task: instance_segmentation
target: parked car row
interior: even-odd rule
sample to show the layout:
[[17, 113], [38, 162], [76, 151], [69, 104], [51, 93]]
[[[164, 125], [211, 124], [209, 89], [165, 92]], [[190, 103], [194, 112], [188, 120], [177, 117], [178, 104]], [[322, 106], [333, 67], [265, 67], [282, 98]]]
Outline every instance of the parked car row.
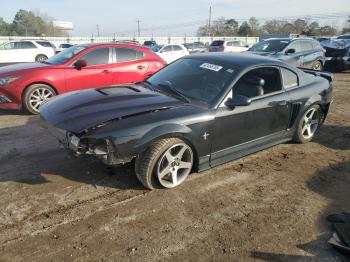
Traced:
[[[34, 60], [42, 63], [30, 63], [14, 65], [0, 68], [0, 108], [17, 109], [23, 108], [32, 113], [38, 113], [39, 107], [45, 100], [53, 96], [71, 91], [102, 86], [142, 81], [166, 65], [190, 54], [189, 49], [194, 53], [204, 52], [204, 45], [200, 43], [193, 43], [186, 46], [173, 44], [163, 45], [158, 45], [153, 41], [144, 42], [152, 48], [145, 47], [131, 41], [105, 44], [89, 44], [72, 46], [67, 44], [61, 46], [61, 51], [54, 56], [54, 49], [49, 41], [42, 40], [25, 40], [21, 41], [12, 41], [2, 45], [0, 49], [0, 58], [7, 62], [6, 57], [19, 58], [15, 60], [29, 62]], [[249, 48], [242, 41], [231, 41], [215, 40], [209, 47], [209, 52], [245, 52], [278, 59], [296, 67], [307, 68], [322, 71], [326, 63], [335, 63], [340, 67], [344, 68], [350, 64], [349, 52], [350, 48], [346, 41], [348, 36], [344, 35], [335, 41], [331, 40], [318, 41], [310, 38], [276, 38], [263, 40]]]

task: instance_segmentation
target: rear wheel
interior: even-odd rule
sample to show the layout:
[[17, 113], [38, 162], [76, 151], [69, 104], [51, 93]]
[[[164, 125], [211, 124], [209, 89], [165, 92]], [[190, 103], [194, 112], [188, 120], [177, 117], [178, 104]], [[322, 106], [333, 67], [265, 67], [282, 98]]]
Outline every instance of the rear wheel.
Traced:
[[40, 54], [36, 56], [35, 61], [38, 62], [42, 62], [48, 59], [48, 57], [46, 55]]
[[309, 108], [308, 108], [299, 121], [297, 129], [293, 139], [295, 142], [302, 143], [306, 143], [312, 140], [321, 123], [321, 113], [320, 108], [318, 105], [314, 105]]
[[38, 114], [39, 112], [39, 107], [43, 102], [51, 97], [55, 96], [56, 94], [55, 90], [51, 87], [47, 85], [43, 84], [34, 84], [30, 86], [26, 89], [26, 90], [23, 97], [23, 105], [24, 107], [29, 113], [34, 114]]
[[138, 178], [143, 185], [148, 189], [163, 188], [173, 188], [183, 183], [191, 172], [193, 166], [194, 160], [193, 152], [191, 148], [187, 143], [180, 139], [174, 138], [169, 138], [167, 139], [162, 139], [155, 142], [140, 155], [137, 157], [135, 165], [135, 171]]
[[314, 70], [321, 71], [323, 70], [323, 66], [321, 61], [315, 61], [312, 66], [313, 71]]

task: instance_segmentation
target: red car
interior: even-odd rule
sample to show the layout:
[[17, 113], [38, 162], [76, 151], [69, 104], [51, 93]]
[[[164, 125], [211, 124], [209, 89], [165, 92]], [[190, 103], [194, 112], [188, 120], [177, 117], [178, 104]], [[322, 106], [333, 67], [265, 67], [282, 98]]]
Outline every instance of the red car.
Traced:
[[56, 95], [72, 91], [97, 87], [143, 81], [145, 78], [154, 73], [166, 65], [166, 63], [149, 49], [141, 46], [126, 44], [112, 44], [93, 44], [77, 45], [67, 49], [54, 56], [42, 63], [26, 63], [7, 66], [0, 68], [0, 109], [25, 109], [31, 113], [36, 114], [41, 103], [45, 100]]

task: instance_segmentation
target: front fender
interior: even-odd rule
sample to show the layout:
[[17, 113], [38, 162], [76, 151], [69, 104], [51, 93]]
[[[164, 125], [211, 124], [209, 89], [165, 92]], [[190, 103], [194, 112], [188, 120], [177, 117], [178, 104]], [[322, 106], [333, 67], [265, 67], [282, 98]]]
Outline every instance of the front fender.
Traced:
[[166, 137], [171, 135], [173, 137], [174, 135], [185, 136], [185, 134], [189, 134], [193, 131], [188, 127], [184, 125], [178, 124], [168, 123], [170, 124], [166, 124], [155, 127], [150, 130], [145, 134], [141, 137], [135, 145], [135, 148], [139, 149], [145, 147], [156, 139]]

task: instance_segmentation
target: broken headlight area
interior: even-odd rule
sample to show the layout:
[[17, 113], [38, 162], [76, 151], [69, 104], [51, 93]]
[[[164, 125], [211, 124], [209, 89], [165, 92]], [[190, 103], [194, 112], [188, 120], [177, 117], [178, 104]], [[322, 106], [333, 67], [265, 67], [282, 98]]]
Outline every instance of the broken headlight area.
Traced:
[[77, 153], [80, 154], [89, 155], [100, 160], [105, 164], [110, 165], [117, 165], [122, 164], [126, 162], [129, 162], [130, 160], [119, 157], [114, 145], [109, 139], [81, 138], [79, 144], [79, 149]]

